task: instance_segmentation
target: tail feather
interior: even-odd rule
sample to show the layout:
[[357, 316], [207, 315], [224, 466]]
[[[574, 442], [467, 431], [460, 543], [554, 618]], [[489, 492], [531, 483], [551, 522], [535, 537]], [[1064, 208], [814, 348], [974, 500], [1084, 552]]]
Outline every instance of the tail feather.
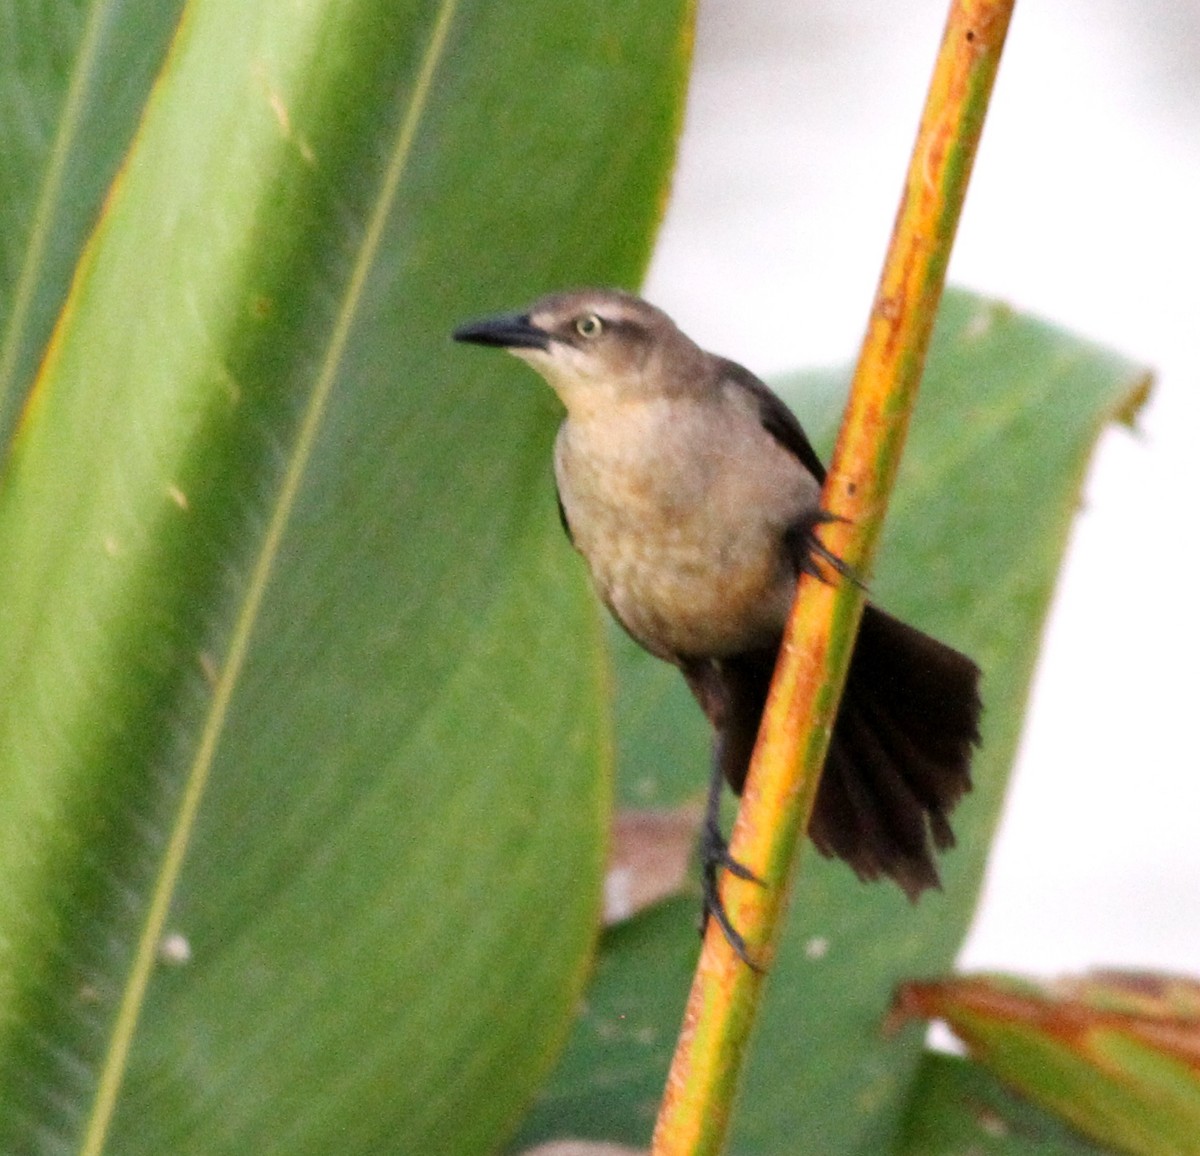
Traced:
[[[905, 777], [905, 767], [899, 766], [852, 699], [839, 714], [808, 832], [814, 843], [824, 854], [848, 861], [862, 879], [872, 880], [884, 875], [894, 878], [910, 896], [937, 882], [937, 873], [927, 849], [929, 840], [925, 809]], [[829, 820], [830, 793], [839, 787], [851, 804], [853, 821], [845, 822], [845, 804], [837, 803], [835, 823]]]
[[[881, 710], [902, 723], [901, 730], [922, 753], [943, 768], [969, 765], [971, 748], [979, 743], [980, 698], [978, 693], [979, 669], [970, 658], [868, 603], [865, 608], [851, 666], [851, 680], [858, 671]], [[970, 787], [969, 777], [965, 778], [960, 794]]]
[[[863, 879], [891, 876], [913, 901], [927, 888], [940, 886], [935, 853], [955, 844], [948, 816], [970, 786], [971, 749], [979, 742], [979, 670], [969, 658], [869, 604], [865, 609], [808, 833], [822, 852], [845, 860]], [[849, 825], [839, 791], [858, 801], [855, 823]]]
[[[971, 749], [979, 743], [979, 670], [969, 658], [869, 604], [865, 609], [809, 829], [813, 842], [823, 854], [845, 860], [862, 879], [893, 878], [914, 901], [924, 889], [940, 886], [935, 853], [955, 843], [948, 816], [970, 786]], [[719, 712], [705, 707], [717, 730], [717, 756], [727, 780], [738, 794], [743, 786], [776, 655], [770, 649], [719, 661], [722, 706]]]
[[[828, 756], [809, 833], [821, 853], [851, 862], [861, 879], [872, 880], [886, 874], [896, 875], [899, 868], [911, 857], [918, 856], [925, 840], [924, 816], [899, 777], [871, 750], [870, 731], [856, 727], [855, 742], [846, 741], [845, 728]], [[861, 848], [890, 848], [891, 855], [863, 858]], [[836, 793], [844, 797], [837, 801], [837, 823], [828, 822], [830, 798]], [[901, 870], [907, 890], [910, 872]]]

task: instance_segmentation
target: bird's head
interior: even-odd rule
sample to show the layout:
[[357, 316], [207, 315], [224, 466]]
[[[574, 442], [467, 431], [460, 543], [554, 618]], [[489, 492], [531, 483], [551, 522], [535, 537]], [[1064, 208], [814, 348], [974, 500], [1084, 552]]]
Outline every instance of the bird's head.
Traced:
[[676, 382], [689, 380], [695, 362], [704, 356], [662, 311], [635, 296], [617, 290], [584, 290], [542, 297], [525, 312], [500, 315], [469, 323], [454, 331], [455, 340], [503, 348], [532, 365], [554, 389], [572, 417], [582, 417], [603, 407], [665, 395]]

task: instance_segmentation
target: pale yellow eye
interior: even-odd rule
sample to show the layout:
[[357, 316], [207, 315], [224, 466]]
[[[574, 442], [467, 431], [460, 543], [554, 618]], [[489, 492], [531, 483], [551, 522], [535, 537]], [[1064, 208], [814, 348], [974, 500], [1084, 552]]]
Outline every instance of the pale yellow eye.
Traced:
[[598, 336], [603, 329], [603, 322], [596, 314], [588, 314], [577, 319], [575, 323], [575, 328], [580, 337], [591, 338]]

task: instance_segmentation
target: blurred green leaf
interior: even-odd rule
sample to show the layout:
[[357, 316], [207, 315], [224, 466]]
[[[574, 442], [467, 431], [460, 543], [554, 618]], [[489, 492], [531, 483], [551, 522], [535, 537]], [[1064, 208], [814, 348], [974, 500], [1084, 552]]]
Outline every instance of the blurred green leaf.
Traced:
[[0, 7], [0, 458], [67, 289], [76, 260], [135, 128], [148, 91], [182, 7], [182, 0], [58, 0], [9, 0]]
[[[194, 0], [188, 5], [128, 156], [86, 249], [0, 482], [0, 1150], [226, 1153], [484, 1152], [510, 1129], [567, 1031], [595, 934], [610, 787], [607, 678], [598, 615], [556, 524], [548, 460], [555, 410], [518, 367], [450, 345], [456, 322], [572, 282], [635, 283], [644, 265], [671, 164], [690, 47], [690, 4], [621, 0], [599, 19], [564, 19], [556, 3], [291, 3]], [[138, 984], [161, 950], [143, 1001]]]
[[899, 1142], [895, 1150], [896, 1156], [988, 1156], [1111, 1156], [1111, 1149], [1097, 1147], [1047, 1112], [1011, 1093], [983, 1069], [955, 1057], [929, 1052], [923, 1056]]
[[[1148, 389], [1145, 372], [1116, 356], [961, 291], [945, 297], [871, 591], [878, 604], [974, 656], [984, 670], [984, 734], [974, 772], [975, 788], [954, 816], [959, 848], [942, 859], [943, 893], [925, 897], [914, 909], [893, 886], [862, 886], [845, 866], [805, 851], [785, 939], [768, 986], [730, 1147], [731, 1156], [794, 1153], [797, 1136], [821, 1156], [877, 1156], [893, 1145], [922, 1050], [915, 1032], [887, 1039], [879, 1032], [895, 985], [905, 978], [948, 970], [970, 919], [1017, 739], [1043, 622], [1092, 446], [1107, 419], [1131, 416]], [[696, 952], [696, 903], [677, 901], [606, 936], [595, 978], [567, 1053], [521, 1134], [524, 1143], [566, 1134], [645, 1144], [679, 1026]], [[612, 632], [618, 668], [619, 794], [634, 805], [664, 805], [697, 796], [707, 776], [708, 739], [702, 719], [675, 671], [643, 654]], [[830, 446], [845, 395], [845, 374], [804, 374], [779, 385], [818, 446]]]
[[1068, 1120], [1095, 1140], [1136, 1156], [1198, 1156], [1200, 1152], [1200, 984], [1190, 980], [1139, 973], [1100, 973], [1080, 979], [1037, 985], [1002, 976], [977, 975], [903, 985], [896, 1003], [900, 1016], [943, 1019], [967, 1045], [972, 1057], [1010, 1086]]

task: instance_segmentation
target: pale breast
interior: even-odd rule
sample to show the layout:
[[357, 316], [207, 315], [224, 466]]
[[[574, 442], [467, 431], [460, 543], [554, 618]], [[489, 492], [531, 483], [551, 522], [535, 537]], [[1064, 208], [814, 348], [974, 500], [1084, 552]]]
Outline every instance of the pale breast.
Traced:
[[782, 546], [783, 534], [795, 518], [818, 499], [815, 480], [759, 424], [713, 406], [671, 400], [641, 402], [606, 414], [604, 420], [565, 423], [556, 444], [555, 467], [561, 498], [575, 544], [587, 562], [599, 594], [630, 633], [648, 649], [664, 657], [720, 655], [773, 644], [787, 619], [796, 580]]

